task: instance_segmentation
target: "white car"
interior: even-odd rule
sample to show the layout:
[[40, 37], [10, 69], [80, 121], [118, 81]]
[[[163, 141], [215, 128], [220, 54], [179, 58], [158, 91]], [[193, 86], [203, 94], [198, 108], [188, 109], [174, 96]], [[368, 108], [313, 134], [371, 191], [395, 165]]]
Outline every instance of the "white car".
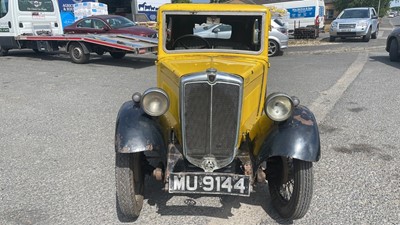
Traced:
[[374, 8], [370, 7], [361, 7], [357, 8], [349, 8], [342, 11], [337, 18], [331, 23], [330, 34], [330, 41], [333, 42], [338, 37], [343, 39], [349, 37], [362, 37], [363, 41], [368, 42], [371, 38], [376, 40], [378, 33], [379, 29], [379, 25], [378, 16]]
[[[269, 33], [269, 47], [268, 56], [275, 56], [281, 53], [282, 49], [286, 49], [288, 46], [288, 41], [289, 39], [288, 34], [288, 30], [283, 22], [278, 18], [271, 20], [271, 30]], [[193, 29], [193, 34], [204, 38], [231, 39], [231, 29], [232, 29], [231, 25], [220, 23], [222, 24], [208, 24], [210, 25], [205, 24], [197, 26]]]

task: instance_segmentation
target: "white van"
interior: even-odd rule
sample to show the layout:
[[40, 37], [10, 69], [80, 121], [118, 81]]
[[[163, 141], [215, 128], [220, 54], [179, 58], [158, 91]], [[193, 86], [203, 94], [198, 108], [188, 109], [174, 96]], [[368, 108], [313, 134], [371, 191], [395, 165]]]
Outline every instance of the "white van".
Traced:
[[18, 48], [15, 38], [20, 35], [59, 35], [63, 34], [61, 19], [57, 0], [0, 0], [0, 46], [4, 49]]
[[323, 29], [324, 25], [325, 5], [324, 0], [296, 0], [292, 1], [288, 0], [270, 0], [268, 4], [262, 4], [268, 6], [274, 6], [278, 8], [282, 8], [286, 9], [289, 15], [288, 24], [289, 32], [292, 33], [295, 28], [304, 27], [314, 27], [317, 23], [319, 29]]

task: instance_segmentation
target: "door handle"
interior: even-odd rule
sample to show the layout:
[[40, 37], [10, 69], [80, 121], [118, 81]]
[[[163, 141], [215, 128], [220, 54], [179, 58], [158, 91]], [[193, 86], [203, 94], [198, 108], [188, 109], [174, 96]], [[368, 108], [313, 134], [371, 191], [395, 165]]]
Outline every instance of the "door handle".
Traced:
[[11, 30], [12, 25], [11, 27], [11, 23], [12, 22], [8, 21], [8, 26]]

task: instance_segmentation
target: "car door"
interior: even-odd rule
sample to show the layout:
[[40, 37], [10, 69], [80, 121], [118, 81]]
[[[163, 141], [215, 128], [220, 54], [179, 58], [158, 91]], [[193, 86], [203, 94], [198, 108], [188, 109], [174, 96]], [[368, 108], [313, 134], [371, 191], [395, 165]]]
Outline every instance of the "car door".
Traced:
[[90, 33], [92, 30], [92, 19], [83, 19], [83, 20], [79, 22], [76, 26], [75, 33], [86, 34], [86, 33]]
[[372, 21], [372, 33], [375, 33], [378, 27], [378, 16], [375, 10], [376, 9], [371, 8], [370, 10], [370, 14]]
[[225, 39], [229, 39], [231, 35], [231, 26], [226, 24], [220, 24], [212, 30], [212, 35], [214, 38]]
[[93, 19], [92, 22], [92, 32], [90, 33], [108, 33], [106, 32], [110, 30], [111, 29], [107, 29], [107, 26], [102, 20], [98, 19]]

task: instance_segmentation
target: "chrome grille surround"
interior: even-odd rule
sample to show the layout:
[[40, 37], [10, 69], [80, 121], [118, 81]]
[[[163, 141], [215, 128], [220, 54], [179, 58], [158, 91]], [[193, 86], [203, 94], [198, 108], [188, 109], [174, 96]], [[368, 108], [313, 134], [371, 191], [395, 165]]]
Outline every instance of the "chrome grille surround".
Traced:
[[229, 165], [234, 159], [238, 149], [238, 143], [242, 104], [243, 88], [243, 80], [240, 76], [224, 73], [216, 72], [212, 81], [206, 72], [201, 73], [189, 74], [182, 77], [180, 85], [180, 114], [182, 130], [183, 153], [187, 160], [194, 165], [204, 169], [207, 173]]

